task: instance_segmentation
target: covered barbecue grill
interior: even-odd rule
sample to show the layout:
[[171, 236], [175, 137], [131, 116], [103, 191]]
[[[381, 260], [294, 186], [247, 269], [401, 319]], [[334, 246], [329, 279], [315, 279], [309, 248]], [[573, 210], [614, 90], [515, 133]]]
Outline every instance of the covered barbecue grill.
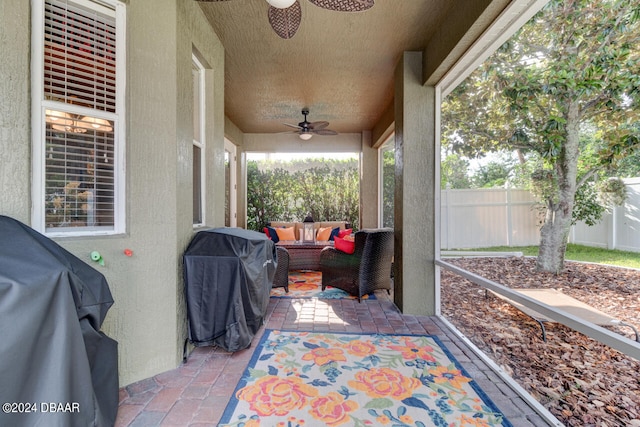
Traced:
[[234, 228], [215, 228], [198, 232], [191, 241], [184, 255], [184, 272], [189, 328], [189, 339], [194, 346], [203, 346], [216, 345], [232, 352], [247, 348], [250, 344], [253, 337], [263, 323], [269, 300], [271, 287], [276, 269], [276, 252], [274, 243], [262, 233]]
[[0, 217], [0, 403], [17, 405], [0, 411], [0, 426], [57, 426], [61, 427], [114, 426], [119, 400], [118, 387], [117, 343], [101, 332], [100, 328], [113, 300], [105, 278], [102, 274], [49, 239], [21, 223], [6, 216]]

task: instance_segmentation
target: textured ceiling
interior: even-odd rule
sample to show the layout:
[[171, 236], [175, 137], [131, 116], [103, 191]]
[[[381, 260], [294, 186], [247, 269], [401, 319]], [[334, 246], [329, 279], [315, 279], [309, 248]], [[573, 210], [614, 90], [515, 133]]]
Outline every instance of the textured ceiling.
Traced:
[[225, 115], [245, 133], [275, 133], [291, 130], [281, 123], [298, 124], [303, 118], [301, 112], [304, 106], [310, 109], [309, 121], [330, 121], [330, 128], [342, 133], [357, 133], [363, 130], [371, 130], [393, 99], [393, 76], [396, 65], [403, 51], [422, 50], [438, 25], [450, 11], [451, 0], [376, 0], [372, 8], [363, 12], [339, 12], [322, 9], [305, 0], [301, 0], [302, 18], [297, 34], [291, 39], [282, 39], [272, 30], [267, 17], [268, 5], [265, 0], [229, 0], [198, 3], [225, 47]]

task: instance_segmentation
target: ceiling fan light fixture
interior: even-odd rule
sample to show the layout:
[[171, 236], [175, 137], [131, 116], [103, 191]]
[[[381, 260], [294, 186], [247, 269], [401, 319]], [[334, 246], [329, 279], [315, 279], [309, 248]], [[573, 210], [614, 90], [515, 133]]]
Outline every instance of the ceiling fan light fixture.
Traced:
[[272, 6], [276, 8], [283, 9], [291, 7], [296, 1], [297, 0], [267, 0], [268, 3]]
[[50, 124], [52, 129], [62, 132], [84, 133], [88, 131], [86, 130], [105, 132], [111, 132], [113, 129], [112, 125], [108, 120], [89, 116], [78, 118], [80, 116], [55, 110], [46, 109], [45, 114], [46, 122]]
[[[47, 109], [45, 112], [46, 118], [46, 122], [62, 128], [73, 125], [73, 121], [71, 115], [65, 112], [61, 112], [56, 110], [51, 110]], [[55, 128], [59, 130], [61, 129]]]
[[52, 129], [58, 131], [62, 132], [85, 133], [86, 129], [78, 126], [77, 122], [71, 114], [64, 112], [53, 110], [45, 109], [45, 118], [46, 122], [50, 124]]
[[103, 132], [111, 132], [113, 129], [110, 122], [105, 119], [92, 117], [90, 116], [85, 116], [78, 122], [78, 126], [86, 129]]
[[299, 138], [306, 141], [312, 138], [313, 134], [308, 132], [307, 132], [300, 133]]

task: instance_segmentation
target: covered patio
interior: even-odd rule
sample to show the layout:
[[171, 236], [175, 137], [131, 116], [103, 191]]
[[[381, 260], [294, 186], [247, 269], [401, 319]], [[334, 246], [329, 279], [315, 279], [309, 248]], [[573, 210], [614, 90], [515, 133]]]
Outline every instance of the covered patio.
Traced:
[[[107, 277], [115, 302], [102, 329], [119, 343], [120, 408], [117, 425], [212, 425], [251, 355], [251, 349], [231, 355], [215, 349], [197, 349], [188, 363], [182, 365], [182, 352], [187, 333], [182, 256], [194, 232], [207, 227], [246, 226], [246, 194], [245, 169], [247, 152], [357, 152], [360, 156], [360, 228], [379, 228], [379, 148], [392, 137], [396, 152], [394, 291], [391, 299], [382, 292], [378, 301], [328, 303], [320, 301], [276, 300], [269, 306], [269, 328], [393, 333], [428, 333], [439, 337], [515, 425], [548, 425], [536, 407], [519, 396], [512, 382], [499, 377], [439, 316], [439, 116], [440, 100], [476, 66], [544, 5], [545, 0], [377, 0], [370, 12], [345, 14], [323, 9], [302, 0], [303, 19], [297, 37], [285, 41], [274, 35], [267, 19], [268, 4], [261, 0], [206, 1], [184, 0], [68, 0], [51, 2], [96, 7], [116, 16], [118, 44], [117, 112], [100, 113], [110, 120], [108, 135], [113, 142], [102, 158], [92, 151], [94, 163], [113, 167], [113, 205], [108, 226], [92, 228], [55, 227], [46, 222], [45, 164], [50, 148], [46, 139], [53, 126], [46, 116], [52, 106], [66, 105], [76, 117], [87, 117], [88, 108], [43, 96], [44, 8], [45, 0], [7, 0], [0, 9], [0, 35], [7, 47], [0, 69], [3, 101], [0, 105], [0, 214], [13, 217], [53, 238], [68, 251], [91, 263], [90, 253], [100, 251], [105, 265], [93, 264]], [[317, 135], [304, 140], [282, 123], [296, 123], [303, 108], [310, 108], [310, 121], [327, 121], [339, 135]], [[229, 223], [225, 222], [225, 195], [232, 193]], [[232, 181], [225, 181], [225, 151]]]

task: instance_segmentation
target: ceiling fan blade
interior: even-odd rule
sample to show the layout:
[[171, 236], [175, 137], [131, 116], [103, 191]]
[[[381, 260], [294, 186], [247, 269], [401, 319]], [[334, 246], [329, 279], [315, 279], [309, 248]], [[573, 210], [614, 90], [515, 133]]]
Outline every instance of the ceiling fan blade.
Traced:
[[269, 6], [268, 17], [270, 24], [277, 35], [284, 39], [290, 39], [295, 35], [300, 25], [302, 12], [300, 4], [298, 0], [289, 7], [284, 9], [276, 8], [272, 6]]
[[329, 125], [329, 122], [325, 121], [317, 121], [309, 124], [308, 127], [313, 130], [317, 130], [325, 128]]
[[318, 135], [328, 136], [331, 135], [338, 135], [338, 132], [328, 129], [320, 129], [318, 130], [312, 130], [311, 132]]
[[288, 127], [294, 128], [299, 130], [303, 128], [302, 127], [298, 125], [289, 124], [287, 123], [282, 123], [286, 126], [290, 126]]
[[374, 0], [309, 0], [310, 2], [319, 7], [334, 11], [347, 12], [357, 12], [366, 10], [374, 6]]

